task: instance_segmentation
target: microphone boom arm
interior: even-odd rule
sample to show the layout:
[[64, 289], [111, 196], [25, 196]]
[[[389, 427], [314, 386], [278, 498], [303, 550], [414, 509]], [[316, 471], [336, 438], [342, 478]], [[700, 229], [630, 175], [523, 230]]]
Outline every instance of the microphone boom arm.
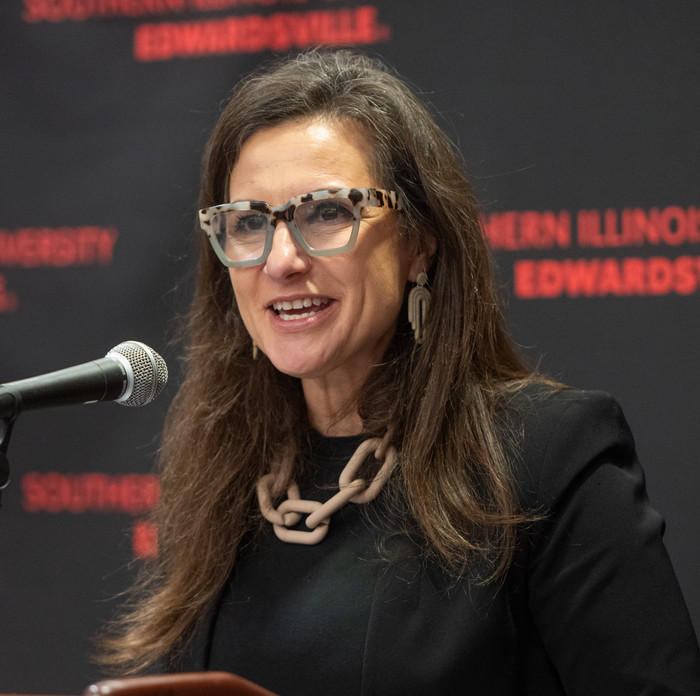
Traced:
[[16, 416], [0, 418], [0, 496], [3, 489], [9, 484], [10, 474], [9, 461], [7, 457], [7, 449], [9, 444], [9, 440]]
[[9, 484], [9, 466], [7, 451], [12, 428], [19, 414], [23, 411], [53, 406], [90, 403], [109, 400], [128, 406], [141, 406], [151, 402], [161, 391], [168, 379], [167, 365], [160, 355], [144, 344], [137, 341], [127, 341], [116, 346], [103, 358], [46, 374], [0, 385], [0, 492]]

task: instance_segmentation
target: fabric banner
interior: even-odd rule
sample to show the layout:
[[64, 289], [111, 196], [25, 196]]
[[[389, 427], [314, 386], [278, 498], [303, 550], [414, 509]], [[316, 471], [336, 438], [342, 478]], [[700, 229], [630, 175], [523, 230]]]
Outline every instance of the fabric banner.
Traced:
[[235, 82], [261, 62], [317, 44], [352, 44], [384, 59], [421, 92], [464, 155], [483, 206], [485, 230], [493, 252], [513, 334], [533, 364], [567, 384], [610, 391], [620, 400], [635, 434], [651, 500], [667, 519], [667, 544], [697, 630], [700, 625], [700, 522], [700, 429], [698, 423], [700, 308], [700, 201], [697, 182], [700, 157], [700, 13], [694, 3], [656, 1], [561, 3], [468, 0], [355, 2], [348, 0], [7, 0], [0, 5], [0, 172], [3, 202], [0, 217], [0, 383], [94, 360], [125, 339], [141, 340], [163, 355], [171, 371], [170, 383], [156, 402], [138, 410], [109, 403], [26, 412], [16, 421], [7, 450], [11, 477], [0, 507], [0, 692], [78, 693], [100, 674], [90, 661], [92, 637], [110, 615], [134, 572], [134, 560], [154, 553], [155, 532], [145, 518], [159, 493], [153, 468], [163, 417], [178, 382], [177, 340], [191, 290], [199, 165], [206, 137]]

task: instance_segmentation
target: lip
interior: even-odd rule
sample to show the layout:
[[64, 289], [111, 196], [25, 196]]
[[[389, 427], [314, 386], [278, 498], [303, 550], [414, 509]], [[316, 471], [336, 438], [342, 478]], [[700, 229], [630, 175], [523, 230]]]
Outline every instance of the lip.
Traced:
[[[311, 294], [302, 294], [293, 296], [278, 297], [268, 303], [266, 307], [272, 325], [276, 328], [281, 330], [294, 331], [313, 327], [331, 316], [337, 306], [337, 301], [331, 297]], [[296, 318], [283, 318], [279, 315], [290, 309], [298, 311], [302, 308], [304, 316], [300, 316]]]

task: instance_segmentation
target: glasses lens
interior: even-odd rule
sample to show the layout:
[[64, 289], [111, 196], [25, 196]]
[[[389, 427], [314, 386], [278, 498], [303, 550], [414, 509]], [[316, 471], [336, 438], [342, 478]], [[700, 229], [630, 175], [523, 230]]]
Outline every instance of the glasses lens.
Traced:
[[249, 210], [231, 210], [216, 215], [213, 221], [217, 239], [226, 256], [232, 261], [244, 261], [251, 260], [261, 257], [264, 251], [268, 225], [268, 216], [262, 213]]
[[355, 219], [354, 210], [354, 204], [348, 199], [340, 198], [304, 202], [295, 208], [294, 221], [306, 244], [313, 249], [320, 250], [329, 250], [345, 246], [350, 240]]

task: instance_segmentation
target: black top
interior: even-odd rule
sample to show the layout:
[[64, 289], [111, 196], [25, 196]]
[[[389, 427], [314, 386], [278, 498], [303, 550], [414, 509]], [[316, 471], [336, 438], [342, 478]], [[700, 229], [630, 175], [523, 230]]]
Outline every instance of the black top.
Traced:
[[[247, 552], [223, 597], [214, 626], [209, 664], [214, 668], [230, 671], [246, 669], [248, 678], [259, 683], [266, 682], [282, 693], [308, 693], [308, 677], [320, 693], [337, 694], [336, 684], [343, 684], [342, 693], [357, 694], [361, 692], [363, 653], [376, 577], [379, 567], [373, 544], [374, 532], [363, 507], [350, 503], [332, 518], [326, 538], [314, 547], [280, 542], [269, 524], [253, 549]], [[362, 441], [362, 437], [326, 438], [314, 432], [311, 445], [312, 485], [302, 487], [301, 498], [325, 501], [338, 490], [338, 476], [352, 454]], [[313, 676], [299, 671], [298, 667], [314, 657], [327, 668], [313, 671]]]
[[[389, 561], [376, 550], [382, 523], [375, 523], [382, 496], [367, 506], [349, 504], [332, 518], [327, 537], [317, 546], [286, 545], [275, 537], [270, 526], [238, 562], [234, 577], [178, 669], [187, 670], [214, 669], [235, 672], [284, 696], [385, 694], [466, 694], [554, 696], [637, 696], [641, 694], [700, 694], [700, 657], [693, 629], [662, 540], [664, 522], [648, 502], [631, 435], [617, 404], [605, 394], [568, 390], [546, 397], [518, 396], [514, 426], [523, 433], [520, 456], [513, 459], [517, 486], [525, 507], [546, 511], [547, 516], [524, 531], [516, 561], [502, 584], [485, 586], [467, 581], [455, 583], [415, 552]], [[312, 446], [313, 482], [301, 497], [327, 500], [342, 468], [361, 440], [357, 438], [324, 438], [317, 434]]]

